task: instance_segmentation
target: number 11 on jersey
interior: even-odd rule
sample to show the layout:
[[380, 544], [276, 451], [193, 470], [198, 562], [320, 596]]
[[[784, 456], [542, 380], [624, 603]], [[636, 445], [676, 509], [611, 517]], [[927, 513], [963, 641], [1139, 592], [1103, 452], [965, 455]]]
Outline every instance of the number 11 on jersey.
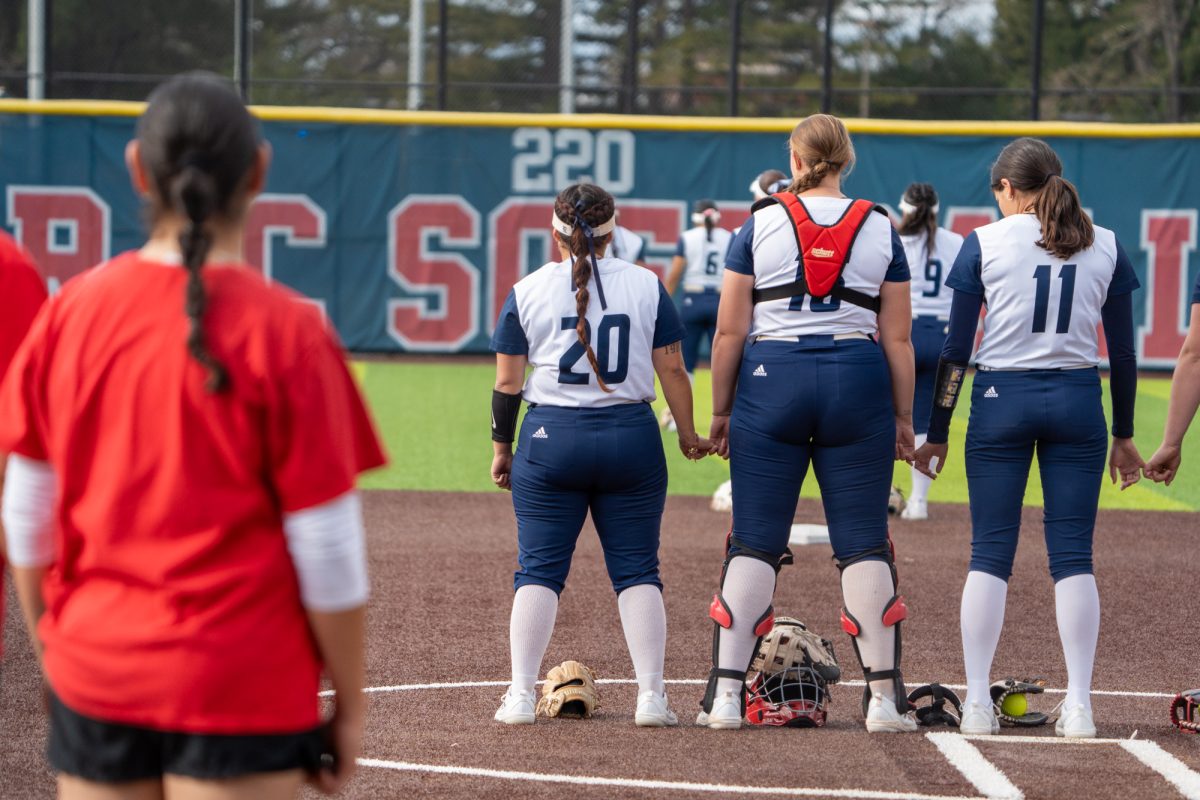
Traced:
[[[1046, 333], [1052, 266], [1043, 264], [1036, 267], [1034, 273], [1036, 288], [1034, 315], [1032, 333]], [[1068, 333], [1071, 318], [1076, 271], [1076, 264], [1063, 264], [1059, 272], [1061, 287], [1056, 328], [1054, 333], [1063, 334]]]

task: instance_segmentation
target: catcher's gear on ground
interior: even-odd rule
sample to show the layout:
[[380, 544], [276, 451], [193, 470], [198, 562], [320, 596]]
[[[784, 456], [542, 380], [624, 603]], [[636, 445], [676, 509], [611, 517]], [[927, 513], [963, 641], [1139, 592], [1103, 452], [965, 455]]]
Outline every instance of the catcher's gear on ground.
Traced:
[[807, 629], [806, 625], [798, 619], [781, 616], [775, 618], [772, 629], [762, 638], [748, 670], [746, 680], [751, 682], [757, 673], [774, 674], [795, 667], [812, 667], [826, 684], [836, 684], [841, 676], [832, 642]]
[[1200, 688], [1183, 692], [1176, 696], [1171, 706], [1170, 713], [1171, 722], [1183, 733], [1200, 734]]
[[921, 686], [913, 690], [908, 696], [908, 701], [915, 713], [919, 725], [929, 727], [941, 725], [957, 728], [961, 722], [962, 712], [962, 704], [956, 693], [938, 683], [934, 683]]
[[1044, 690], [1045, 680], [1040, 678], [1023, 680], [1012, 678], [991, 684], [990, 691], [996, 716], [1002, 725], [1025, 727], [1031, 727], [1045, 724], [1049, 718], [1045, 713], [1028, 711], [1020, 716], [1016, 716], [1005, 713], [1002, 709], [1005, 699], [1011, 695], [1018, 694], [1042, 694]]
[[826, 684], [813, 667], [793, 667], [772, 674], [756, 673], [746, 688], [745, 709], [745, 719], [750, 725], [800, 727], [810, 728], [824, 726], [827, 719], [827, 709], [830, 699]]
[[801, 727], [820, 727], [825, 724], [830, 697], [827, 686], [840, 680], [840, 671], [831, 642], [810, 631], [801, 621], [788, 617], [778, 617], [759, 643], [746, 677], [745, 716], [747, 722], [754, 725]]
[[888, 514], [894, 516], [899, 514], [903, 511], [905, 504], [903, 493], [899, 486], [893, 485], [890, 491], [888, 503]]
[[569, 660], [550, 669], [542, 686], [542, 695], [537, 705], [537, 714], [545, 717], [590, 718], [600, 703], [600, 696], [595, 681], [595, 674], [590, 668], [576, 661]]

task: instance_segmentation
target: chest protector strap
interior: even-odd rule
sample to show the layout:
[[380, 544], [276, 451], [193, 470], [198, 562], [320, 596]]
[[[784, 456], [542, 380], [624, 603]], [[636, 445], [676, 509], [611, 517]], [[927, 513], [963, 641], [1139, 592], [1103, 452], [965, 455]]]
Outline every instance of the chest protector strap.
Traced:
[[787, 284], [753, 290], [753, 303], [758, 303], [806, 294], [819, 298], [830, 296], [866, 309], [878, 314], [880, 309], [880, 299], [837, 283], [849, 260], [853, 245], [871, 211], [881, 209], [870, 201], [861, 199], [853, 201], [839, 220], [828, 227], [814, 222], [797, 195], [784, 191], [764, 199], [754, 206], [754, 211], [775, 202], [783, 205], [792, 219], [802, 268], [796, 281]]

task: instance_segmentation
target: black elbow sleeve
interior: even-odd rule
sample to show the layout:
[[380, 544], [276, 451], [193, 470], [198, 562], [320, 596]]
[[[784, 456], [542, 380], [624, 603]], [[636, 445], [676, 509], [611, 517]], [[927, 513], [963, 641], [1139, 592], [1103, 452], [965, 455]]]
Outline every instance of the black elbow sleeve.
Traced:
[[493, 389], [491, 407], [491, 432], [493, 442], [513, 443], [522, 399], [522, 394], [507, 394]]

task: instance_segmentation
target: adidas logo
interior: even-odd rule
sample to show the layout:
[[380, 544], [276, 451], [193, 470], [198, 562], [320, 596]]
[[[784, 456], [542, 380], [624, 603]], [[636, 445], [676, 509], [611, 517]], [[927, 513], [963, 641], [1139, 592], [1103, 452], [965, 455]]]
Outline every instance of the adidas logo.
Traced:
[[811, 255], [817, 258], [832, 258], [835, 254], [835, 250], [829, 249], [817, 248], [815, 247], [810, 250]]
[[768, 374], [764, 367], [761, 363], [754, 371], [752, 374], [755, 376], [766, 377]]
[[537, 431], [532, 435], [532, 438], [544, 439], [548, 439], [549, 437], [544, 428], [545, 427], [539, 427]]
[[989, 386], [989, 388], [985, 391], [984, 396], [986, 398], [996, 398], [999, 396], [997, 391], [995, 390], [994, 386]]

